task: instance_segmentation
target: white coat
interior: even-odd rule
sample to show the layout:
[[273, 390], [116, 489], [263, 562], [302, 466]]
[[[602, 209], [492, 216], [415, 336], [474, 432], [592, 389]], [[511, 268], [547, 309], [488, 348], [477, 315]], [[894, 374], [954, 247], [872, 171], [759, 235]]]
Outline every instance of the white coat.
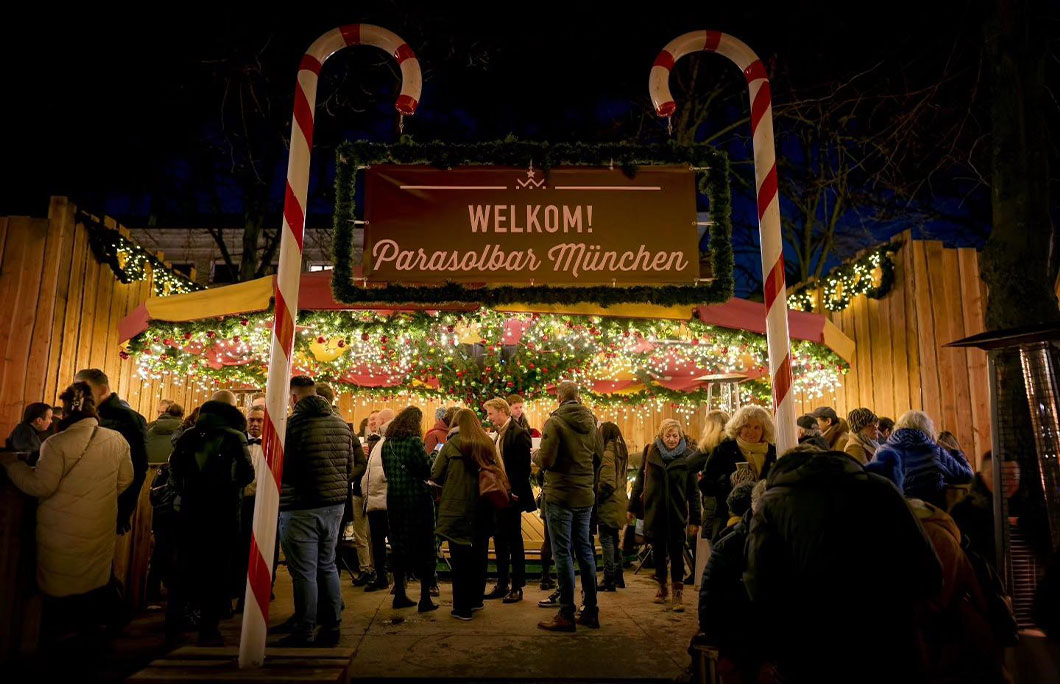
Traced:
[[365, 499], [366, 511], [387, 510], [387, 480], [382, 466], [381, 449], [386, 440], [385, 436], [377, 442], [370, 453], [365, 474], [362, 478], [361, 489]]
[[129, 445], [119, 432], [100, 427], [89, 445], [89, 440], [98, 424], [95, 418], [86, 418], [76, 422], [43, 443], [39, 460], [35, 469], [20, 461], [7, 464], [8, 475], [15, 486], [27, 494], [39, 498], [36, 523], [38, 585], [44, 594], [55, 597], [83, 594], [106, 585], [110, 580], [115, 544], [119, 494], [133, 482], [133, 470]]

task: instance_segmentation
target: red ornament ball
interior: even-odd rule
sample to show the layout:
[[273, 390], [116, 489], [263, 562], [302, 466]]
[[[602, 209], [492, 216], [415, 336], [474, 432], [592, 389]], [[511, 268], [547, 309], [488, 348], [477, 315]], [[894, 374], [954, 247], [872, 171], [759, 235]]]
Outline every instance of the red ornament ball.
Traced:
[[535, 365], [536, 364], [530, 363], [527, 365], [528, 369], [533, 370], [535, 369]]
[[325, 344], [326, 340], [323, 336], [319, 336], [317, 339], [317, 343], [320, 344]]
[[381, 336], [380, 341], [382, 344], [386, 344], [388, 341], [388, 336], [384, 335], [385, 336]]
[[211, 339], [215, 338], [216, 333], [215, 332], [211, 330], [206, 332], [206, 336]]
[[130, 355], [125, 351], [120, 351], [119, 353], [119, 357], [123, 360], [130, 358]]
[[361, 340], [367, 342], [369, 339], [369, 334], [367, 333], [363, 333], [361, 336]]
[[249, 325], [249, 319], [245, 318], [241, 318], [240, 323], [241, 325], [245, 327]]
[[167, 346], [173, 346], [175, 341], [171, 338], [167, 338], [163, 340], [163, 344]]
[[342, 348], [344, 348], [346, 344], [345, 340], [340, 339], [337, 343], [337, 347]]

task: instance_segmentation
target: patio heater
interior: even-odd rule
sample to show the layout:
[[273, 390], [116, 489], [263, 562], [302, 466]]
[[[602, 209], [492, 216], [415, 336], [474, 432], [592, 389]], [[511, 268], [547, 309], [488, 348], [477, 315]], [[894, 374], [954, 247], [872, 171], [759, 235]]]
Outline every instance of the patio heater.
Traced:
[[[1060, 325], [1051, 324], [984, 333], [946, 345], [952, 347], [972, 347], [987, 350], [989, 363], [994, 489], [994, 513], [997, 568], [1013, 601], [1014, 612], [1021, 628], [1034, 628], [1034, 597], [1048, 559], [1060, 546], [1060, 370]], [[1015, 461], [1020, 465], [1018, 487], [1010, 498], [1002, 495], [1006, 490], [1002, 462]], [[1015, 483], [1008, 483], [1010, 491]]]

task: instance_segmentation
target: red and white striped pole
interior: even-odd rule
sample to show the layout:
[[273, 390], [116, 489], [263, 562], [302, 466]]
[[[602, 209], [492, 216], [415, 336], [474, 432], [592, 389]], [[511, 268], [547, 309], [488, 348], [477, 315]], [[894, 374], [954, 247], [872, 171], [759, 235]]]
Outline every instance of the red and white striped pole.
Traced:
[[414, 53], [403, 40], [388, 30], [368, 24], [353, 24], [336, 28], [317, 39], [304, 55], [298, 68], [279, 260], [274, 303], [274, 324], [266, 391], [266, 414], [262, 440], [264, 457], [256, 475], [258, 481], [239, 655], [240, 668], [259, 667], [264, 660], [280, 490], [284, 457], [284, 442], [301, 269], [306, 204], [318, 79], [322, 65], [331, 55], [348, 46], [371, 45], [392, 54], [400, 66], [403, 87], [395, 105], [401, 116], [414, 114], [420, 97], [422, 82], [420, 67]]
[[764, 295], [767, 314], [767, 338], [774, 404], [777, 450], [781, 453], [797, 445], [796, 420], [792, 390], [791, 354], [788, 327], [786, 290], [775, 149], [769, 81], [762, 62], [745, 43], [729, 35], [715, 31], [696, 31], [679, 36], [669, 43], [657, 57], [650, 73], [649, 90], [656, 113], [661, 117], [670, 117], [676, 109], [668, 84], [671, 70], [675, 62], [687, 54], [699, 51], [715, 52], [728, 58], [742, 70], [748, 84], [751, 106], [751, 118], [764, 282]]

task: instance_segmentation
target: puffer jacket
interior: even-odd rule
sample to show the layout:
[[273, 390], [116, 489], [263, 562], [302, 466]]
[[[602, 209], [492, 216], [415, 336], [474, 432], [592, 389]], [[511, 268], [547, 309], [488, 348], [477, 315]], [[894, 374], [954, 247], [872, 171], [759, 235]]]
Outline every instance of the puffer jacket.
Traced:
[[540, 447], [533, 460], [545, 472], [544, 499], [548, 505], [559, 505], [570, 508], [591, 507], [595, 500], [595, 475], [603, 456], [603, 445], [597, 429], [595, 418], [589, 409], [576, 401], [567, 401], [560, 405], [545, 423]]
[[655, 539], [683, 539], [688, 525], [699, 525], [701, 521], [701, 507], [696, 485], [696, 472], [693, 468], [697, 459], [698, 451], [694, 446], [686, 445], [684, 450], [669, 462], [663, 460], [655, 443], [648, 446], [631, 493], [629, 511], [644, 519], [644, 536]]
[[37, 578], [40, 590], [48, 596], [61, 597], [85, 593], [106, 585], [110, 579], [116, 538], [115, 525], [118, 515], [118, 495], [133, 483], [134, 474], [129, 445], [119, 432], [98, 427], [96, 418], [84, 418], [43, 442], [40, 460], [35, 469], [20, 461], [7, 465], [9, 478], [20, 490], [41, 500], [37, 510], [36, 530], [37, 550]]
[[333, 410], [331, 405], [322, 397], [315, 395], [301, 399], [292, 412], [287, 424], [280, 511], [302, 510], [344, 504], [349, 494], [353, 465], [353, 442], [350, 428]]
[[597, 487], [597, 516], [600, 523], [614, 529], [621, 529], [626, 523], [626, 513], [628, 506], [627, 479], [628, 452], [624, 442], [616, 439], [608, 443], [605, 447]]
[[888, 440], [876, 452], [876, 472], [884, 473], [894, 482], [907, 498], [919, 498], [945, 510], [945, 490], [948, 485], [968, 483], [973, 479], [972, 469], [961, 452], [944, 449], [922, 431], [911, 429], [899, 429], [894, 431]]
[[385, 438], [380, 438], [374, 442], [374, 446], [371, 450], [364, 475], [361, 481], [361, 491], [364, 498], [367, 511], [385, 511], [387, 507], [387, 482], [382, 463], [381, 453]]

